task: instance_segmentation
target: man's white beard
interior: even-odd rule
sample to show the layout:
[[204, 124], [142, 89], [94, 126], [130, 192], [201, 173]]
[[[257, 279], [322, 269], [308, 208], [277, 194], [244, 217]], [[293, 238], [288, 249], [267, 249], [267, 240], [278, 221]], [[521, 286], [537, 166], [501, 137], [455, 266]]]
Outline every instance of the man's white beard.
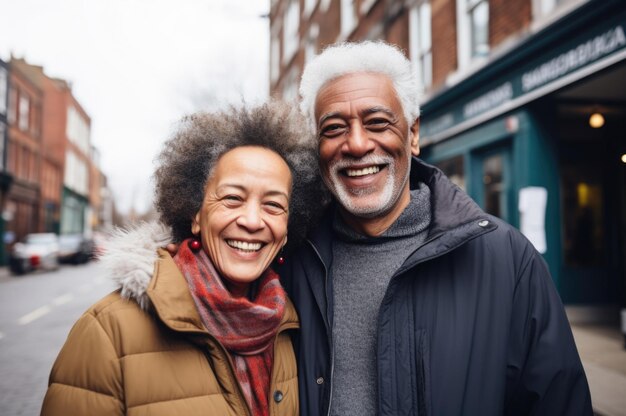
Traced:
[[[396, 168], [394, 159], [390, 156], [368, 155], [360, 159], [342, 160], [335, 162], [329, 166], [329, 174], [330, 178], [324, 178], [326, 184], [340, 204], [351, 214], [358, 217], [369, 218], [373, 218], [384, 214], [392, 209], [401, 193], [401, 190], [407, 182], [409, 174], [408, 168], [406, 176], [398, 185], [395, 179]], [[353, 189], [347, 188], [340, 178], [340, 171], [356, 164], [363, 165], [387, 165], [387, 179], [381, 192], [373, 187]], [[360, 197], [374, 194], [378, 192], [378, 196], [372, 201], [365, 203], [359, 201]]]

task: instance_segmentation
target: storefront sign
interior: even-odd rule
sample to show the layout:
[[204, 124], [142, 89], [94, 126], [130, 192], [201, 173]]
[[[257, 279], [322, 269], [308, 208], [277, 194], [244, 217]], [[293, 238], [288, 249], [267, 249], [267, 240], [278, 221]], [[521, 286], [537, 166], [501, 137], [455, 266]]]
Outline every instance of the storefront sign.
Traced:
[[[496, 80], [482, 88], [475, 94], [442, 111], [435, 111], [429, 114], [426, 105], [420, 131], [423, 145], [427, 145], [444, 139], [489, 119], [510, 111], [531, 101], [556, 90], [587, 75], [584, 70], [598, 63], [606, 62], [607, 67], [612, 61], [626, 59], [626, 14], [619, 17], [616, 23], [608, 23], [604, 26], [591, 28], [587, 32], [564, 43], [561, 49], [527, 64], [514, 71], [505, 79]], [[603, 69], [600, 65], [597, 70]]]
[[622, 26], [618, 26], [581, 44], [527, 72], [522, 75], [521, 79], [523, 92], [527, 92], [546, 84], [589, 63], [609, 54], [626, 45], [626, 37]]

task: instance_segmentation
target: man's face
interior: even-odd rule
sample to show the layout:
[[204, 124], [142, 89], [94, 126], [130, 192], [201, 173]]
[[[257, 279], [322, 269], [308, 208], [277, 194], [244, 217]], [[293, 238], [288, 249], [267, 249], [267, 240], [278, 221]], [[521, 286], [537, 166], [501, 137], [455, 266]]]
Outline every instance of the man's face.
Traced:
[[346, 74], [331, 81], [321, 88], [316, 98], [315, 111], [319, 141], [320, 167], [324, 180], [347, 214], [357, 220], [361, 218], [379, 218], [395, 214], [398, 209], [403, 210], [410, 198], [408, 181], [411, 154], [418, 155], [418, 121], [409, 126], [391, 80], [385, 75], [369, 73]]

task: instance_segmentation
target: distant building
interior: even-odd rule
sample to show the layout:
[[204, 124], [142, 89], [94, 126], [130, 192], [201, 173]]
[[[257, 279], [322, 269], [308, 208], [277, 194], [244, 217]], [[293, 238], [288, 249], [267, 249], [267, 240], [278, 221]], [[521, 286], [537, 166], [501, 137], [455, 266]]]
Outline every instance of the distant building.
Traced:
[[22, 239], [27, 233], [38, 231], [40, 195], [41, 191], [40, 183], [42, 138], [42, 115], [43, 93], [41, 84], [19, 65], [14, 65], [12, 60], [9, 64], [9, 95], [7, 113], [8, 129], [6, 169], [13, 177], [13, 183], [8, 193], [5, 208], [3, 215], [6, 221], [5, 242], [10, 245]]
[[626, 304], [626, 139], [626, 5], [616, 0], [272, 0], [270, 16], [270, 82], [272, 95], [295, 100], [302, 68], [310, 58], [328, 44], [346, 40], [383, 39], [398, 45], [409, 56], [424, 87], [420, 133], [421, 157], [437, 165], [487, 211], [519, 227], [544, 255], [565, 303], [598, 306]]
[[91, 150], [91, 155], [89, 167], [90, 171], [89, 198], [90, 206], [90, 226], [92, 230], [106, 231], [112, 229], [112, 212], [113, 208], [112, 203], [112, 195], [107, 182], [107, 178], [100, 168], [100, 154], [96, 147], [92, 145]]
[[[7, 195], [13, 179], [11, 174], [7, 172], [6, 167], [7, 156], [6, 158], [8, 130], [7, 119], [9, 88], [9, 70], [8, 66], [4, 61], [0, 60], [0, 237], [4, 237], [5, 228], [5, 210]], [[0, 243], [0, 265], [4, 265], [6, 261], [6, 254], [4, 248], [4, 244]]]
[[70, 84], [65, 80], [48, 77], [41, 66], [29, 64], [23, 59], [12, 57], [10, 65], [39, 89], [39, 115], [40, 129], [38, 174], [36, 180], [40, 196], [37, 200], [37, 212], [27, 232], [47, 231], [61, 234], [80, 233], [89, 235], [95, 226], [99, 225], [97, 212], [101, 210], [102, 200], [100, 196], [102, 185], [105, 179], [99, 165], [99, 154], [91, 144], [90, 131], [91, 120], [89, 116], [73, 95]]

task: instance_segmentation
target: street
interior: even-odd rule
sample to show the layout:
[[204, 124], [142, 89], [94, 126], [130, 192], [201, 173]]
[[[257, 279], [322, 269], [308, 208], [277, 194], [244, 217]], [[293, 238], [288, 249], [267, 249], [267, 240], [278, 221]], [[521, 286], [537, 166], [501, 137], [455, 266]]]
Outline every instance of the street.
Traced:
[[112, 290], [113, 283], [105, 279], [105, 273], [95, 261], [81, 266], [64, 265], [56, 272], [41, 272], [19, 276], [0, 277], [0, 415], [6, 416], [29, 415], [38, 415], [47, 386], [48, 378], [53, 363], [73, 324], [89, 306]]

